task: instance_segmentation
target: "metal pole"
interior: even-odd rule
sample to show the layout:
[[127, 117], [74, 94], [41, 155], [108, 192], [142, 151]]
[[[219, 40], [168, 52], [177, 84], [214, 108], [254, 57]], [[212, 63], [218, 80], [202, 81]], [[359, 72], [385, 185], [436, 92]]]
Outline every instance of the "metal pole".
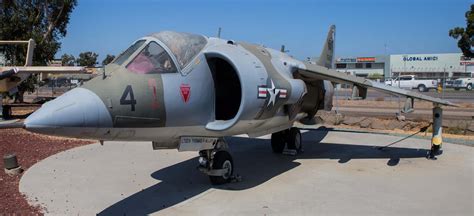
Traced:
[[[390, 65], [390, 81], [392, 87], [393, 85], [393, 70]], [[390, 94], [390, 104], [393, 100], [393, 96], [394, 95]]]
[[436, 159], [435, 155], [437, 155], [440, 151], [442, 143], [442, 109], [440, 105], [438, 104], [434, 104], [433, 113], [433, 131], [431, 143], [431, 148], [429, 156], [429, 159]]
[[443, 77], [442, 90], [442, 97], [440, 98], [444, 99], [445, 90], [446, 86], [445, 87], [446, 79], [446, 66], [445, 64], [443, 75], [444, 79]]
[[[400, 109], [401, 111], [401, 104], [400, 106], [401, 100], [401, 98], [399, 94], [398, 97], [398, 114], [402, 115], [401, 114]], [[398, 88], [400, 88], [400, 82], [401, 82], [400, 78], [400, 74], [399, 73], [397, 80], [398, 78]]]
[[[401, 98], [399, 94], [398, 97], [398, 114], [401, 115]], [[404, 71], [406, 74], [407, 70], [406, 67], [406, 63], [407, 55], [402, 56], [404, 57]], [[401, 73], [399, 73], [398, 78], [398, 85], [399, 89], [400, 87], [401, 80], [400, 79]]]
[[37, 84], [36, 93], [36, 98], [40, 97], [39, 96], [39, 91], [41, 78], [41, 74], [39, 75], [37, 75], [37, 82], [36, 86]]
[[0, 94], [0, 111], [1, 119], [5, 119], [5, 116], [3, 116], [3, 94]]
[[[345, 88], [343, 89], [345, 93], [344, 92], [344, 97], [346, 101], [349, 97], [348, 98], [348, 93], [347, 89], [348, 91], [347, 84], [345, 84]], [[347, 69], [345, 70], [345, 74], [347, 74]], [[347, 67], [347, 63], [346, 66]]]
[[338, 110], [338, 96], [339, 92], [338, 91], [338, 86], [341, 84], [337, 84], [335, 85], [336, 91], [335, 89], [336, 104], [335, 103], [336, 107], [335, 112], [337, 115], [339, 113]]
[[219, 26], [218, 31], [217, 38], [220, 38], [221, 36], [221, 32], [222, 28], [220, 27]]

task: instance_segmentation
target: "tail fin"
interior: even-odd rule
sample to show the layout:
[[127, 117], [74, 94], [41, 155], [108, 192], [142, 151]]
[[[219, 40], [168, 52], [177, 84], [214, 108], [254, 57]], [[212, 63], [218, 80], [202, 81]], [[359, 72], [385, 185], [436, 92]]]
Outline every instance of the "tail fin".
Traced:
[[332, 68], [334, 60], [335, 39], [336, 27], [335, 25], [331, 25], [329, 30], [325, 44], [318, 61], [317, 64], [324, 67], [328, 68]]

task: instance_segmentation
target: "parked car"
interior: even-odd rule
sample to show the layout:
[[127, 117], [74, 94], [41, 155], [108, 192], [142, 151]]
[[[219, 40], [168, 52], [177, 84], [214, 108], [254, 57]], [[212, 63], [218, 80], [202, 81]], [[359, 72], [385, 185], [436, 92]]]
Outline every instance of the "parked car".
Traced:
[[453, 86], [455, 90], [460, 90], [462, 88], [466, 89], [467, 91], [471, 91], [473, 89], [474, 85], [474, 78], [460, 78], [455, 80]]
[[413, 75], [403, 75], [395, 79], [386, 81], [385, 82], [386, 85], [390, 85], [396, 87], [412, 89], [418, 89], [418, 91], [423, 92], [429, 91], [429, 89], [436, 89], [438, 84], [437, 80], [422, 80], [418, 79]]
[[445, 83], [445, 88], [454, 88], [454, 80], [446, 80]]

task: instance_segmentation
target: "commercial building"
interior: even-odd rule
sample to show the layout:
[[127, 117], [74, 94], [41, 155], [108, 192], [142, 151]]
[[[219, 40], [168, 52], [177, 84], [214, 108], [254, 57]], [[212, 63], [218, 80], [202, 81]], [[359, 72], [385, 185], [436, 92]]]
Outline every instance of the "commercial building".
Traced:
[[[390, 55], [390, 68], [391, 76], [408, 75], [415, 75], [420, 78], [455, 79], [465, 77], [471, 77], [471, 75], [474, 71], [474, 59], [467, 58], [462, 55], [462, 53], [448, 53], [444, 54], [420, 54], [412, 55], [408, 54], [402, 55]], [[386, 74], [390, 76], [390, 73]]]
[[366, 57], [342, 57], [336, 58], [335, 67], [338, 71], [358, 76], [376, 79], [389, 79], [397, 77], [401, 75], [415, 75], [421, 79], [441, 79], [445, 80], [454, 79], [465, 77], [471, 77], [474, 72], [474, 60], [463, 56], [462, 53], [440, 53], [436, 54], [403, 54], [382, 56]]
[[387, 62], [387, 56], [377, 56], [375, 57], [345, 57], [337, 58], [335, 63], [335, 67], [338, 71], [347, 73], [348, 74], [354, 75], [362, 77], [383, 79], [384, 74], [386, 70]]

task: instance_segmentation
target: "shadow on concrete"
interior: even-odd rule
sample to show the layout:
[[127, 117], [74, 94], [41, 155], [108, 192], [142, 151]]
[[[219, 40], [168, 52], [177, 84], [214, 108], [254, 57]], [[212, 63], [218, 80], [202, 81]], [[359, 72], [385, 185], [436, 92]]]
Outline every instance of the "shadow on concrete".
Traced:
[[388, 159], [387, 166], [396, 166], [401, 158], [418, 158], [426, 156], [426, 150], [390, 147], [383, 150], [378, 149], [372, 145], [355, 145], [324, 143], [319, 143], [331, 129], [324, 129], [320, 130], [311, 130], [303, 134], [305, 152], [297, 156], [287, 156], [272, 153], [269, 140], [248, 138], [232, 137], [227, 138], [236, 168], [236, 173], [242, 176], [242, 181], [221, 186], [212, 186], [206, 176], [197, 170], [197, 157], [178, 163], [155, 172], [150, 175], [161, 182], [134, 194], [101, 211], [98, 215], [147, 215], [175, 205], [206, 192], [211, 188], [226, 190], [245, 190], [259, 185], [279, 175], [300, 165], [295, 159], [335, 159], [341, 164], [346, 163], [353, 159]]

